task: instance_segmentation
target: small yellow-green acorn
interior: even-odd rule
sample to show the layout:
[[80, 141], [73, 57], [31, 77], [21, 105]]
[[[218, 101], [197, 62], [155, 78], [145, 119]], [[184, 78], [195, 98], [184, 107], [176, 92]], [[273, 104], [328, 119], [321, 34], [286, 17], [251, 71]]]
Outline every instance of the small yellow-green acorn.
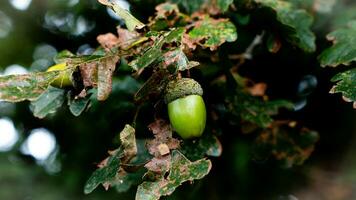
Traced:
[[[51, 84], [53, 86], [61, 88], [73, 85], [71, 79], [71, 72], [68, 70], [69, 71], [65, 72], [53, 81]], [[51, 66], [47, 69], [48, 73], [50, 71], [61, 71], [67, 69], [67, 67], [66, 63], [62, 63]]]

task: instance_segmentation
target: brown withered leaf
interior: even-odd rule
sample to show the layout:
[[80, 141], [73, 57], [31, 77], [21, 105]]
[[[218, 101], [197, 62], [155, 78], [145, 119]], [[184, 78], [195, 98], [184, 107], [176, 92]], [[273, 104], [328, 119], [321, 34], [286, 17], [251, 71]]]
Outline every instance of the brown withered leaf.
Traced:
[[109, 158], [108, 156], [107, 158], [106, 158], [99, 163], [97, 165], [98, 168], [102, 168], [106, 166], [107, 166]]
[[117, 28], [117, 37], [116, 35], [112, 33], [108, 33], [100, 35], [96, 38], [99, 43], [107, 52], [116, 47], [118, 47], [125, 50], [129, 49], [131, 45], [133, 45], [135, 42], [140, 41], [140, 34], [136, 31], [130, 31], [119, 26]]
[[264, 96], [267, 89], [267, 84], [265, 83], [257, 83], [252, 86], [247, 88], [249, 92], [252, 96]]
[[84, 87], [88, 88], [89, 87], [97, 87], [98, 82], [97, 73], [98, 73], [97, 64], [96, 62], [91, 62], [93, 63], [88, 63], [82, 64], [79, 66], [80, 72]]
[[153, 172], [162, 174], [163, 173], [169, 171], [169, 170], [171, 166], [171, 155], [169, 154], [161, 157], [155, 157], [147, 163], [145, 164], [145, 168], [149, 169], [148, 170]]
[[106, 51], [111, 51], [109, 50], [115, 47], [119, 44], [119, 40], [118, 37], [111, 33], [105, 33], [107, 34], [102, 34], [98, 36], [97, 35], [97, 40], [99, 43]]
[[116, 67], [116, 63], [118, 62], [119, 58], [118, 56], [110, 56], [112, 57], [107, 57], [98, 62], [98, 91], [97, 98], [99, 101], [103, 101], [107, 99], [111, 92], [112, 88], [112, 77]]
[[156, 122], [151, 123], [148, 127], [152, 132], [153, 133], [155, 138], [154, 139], [147, 142], [147, 146], [150, 154], [154, 155], [156, 157], [161, 157], [160, 145], [165, 144], [167, 145], [170, 150], [179, 148], [180, 144], [179, 140], [172, 138], [172, 129], [170, 125], [166, 121], [161, 119], [158, 119], [154, 121]]
[[269, 51], [269, 52], [273, 53], [277, 53], [280, 49], [282, 46], [282, 42], [278, 35], [273, 34], [269, 34], [267, 38], [266, 44]]
[[130, 31], [126, 29], [120, 28], [122, 27], [117, 27], [118, 39], [118, 44], [121, 49], [126, 49], [141, 36], [140, 35], [138, 32], [134, 31]]

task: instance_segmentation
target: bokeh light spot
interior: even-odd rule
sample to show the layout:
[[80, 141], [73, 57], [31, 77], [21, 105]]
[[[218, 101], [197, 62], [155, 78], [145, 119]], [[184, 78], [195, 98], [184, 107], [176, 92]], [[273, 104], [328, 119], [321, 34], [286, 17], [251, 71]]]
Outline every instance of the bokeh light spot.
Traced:
[[13, 123], [10, 119], [6, 118], [0, 118], [0, 151], [7, 151], [11, 150], [11, 149], [17, 141], [19, 137], [18, 134], [18, 133]]
[[49, 130], [42, 128], [38, 128], [40, 129], [36, 129], [32, 130], [30, 134], [24, 143], [21, 150], [25, 154], [33, 156], [36, 160], [41, 161], [43, 161], [47, 159], [55, 149], [56, 147], [56, 142], [55, 138], [52, 133], [48, 131]]

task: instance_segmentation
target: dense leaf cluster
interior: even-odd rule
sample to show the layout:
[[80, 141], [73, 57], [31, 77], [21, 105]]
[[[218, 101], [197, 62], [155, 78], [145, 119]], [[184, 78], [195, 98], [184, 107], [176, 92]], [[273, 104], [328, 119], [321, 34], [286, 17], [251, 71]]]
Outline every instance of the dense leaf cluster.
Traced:
[[[220, 118], [227, 119], [228, 124], [237, 125], [242, 133], [257, 134], [254, 146], [256, 159], [273, 157], [289, 167], [303, 163], [311, 154], [318, 139], [318, 134], [292, 121], [274, 119], [281, 109], [292, 110], [294, 106], [290, 101], [278, 99], [270, 99], [266, 91], [267, 87], [266, 83], [256, 83], [249, 79], [239, 75], [238, 69], [247, 59], [253, 59], [253, 50], [258, 45], [265, 44], [264, 49], [272, 53], [277, 53], [285, 46], [291, 46], [310, 55], [317, 50], [316, 37], [312, 30], [313, 16], [309, 11], [293, 1], [273, 0], [189, 0], [178, 0], [157, 5], [155, 15], [148, 19], [146, 24], [142, 23], [129, 12], [112, 1], [106, 0], [97, 0], [102, 4], [112, 9], [125, 23], [126, 27], [117, 27], [117, 33], [109, 33], [97, 36], [97, 40], [100, 45], [91, 55], [76, 55], [66, 50], [59, 53], [54, 59], [56, 63], [66, 63], [67, 68], [61, 71], [41, 72], [0, 77], [0, 99], [8, 102], [31, 101], [31, 109], [35, 117], [43, 118], [55, 112], [66, 103], [72, 115], [79, 116], [100, 101], [108, 100], [114, 89], [127, 81], [132, 85], [135, 81], [131, 79], [118, 81], [115, 75], [117, 67], [128, 67], [134, 77], [144, 79], [144, 83], [136, 90], [131, 103], [137, 107], [137, 115], [142, 105], [154, 105], [156, 109], [152, 123], [146, 127], [153, 133], [153, 138], [137, 139], [135, 131], [136, 115], [131, 125], [126, 125], [119, 135], [121, 145], [115, 151], [109, 151], [109, 157], [102, 161], [87, 182], [83, 192], [90, 193], [99, 185], [116, 188], [120, 192], [127, 191], [132, 186], [138, 185], [136, 199], [155, 199], [172, 194], [176, 188], [185, 182], [203, 178], [208, 174], [213, 164], [206, 156], [219, 157], [222, 152], [222, 146], [218, 138], [219, 129], [213, 126]], [[183, 141], [174, 135], [174, 131], [161, 113], [160, 107], [163, 103], [163, 94], [168, 82], [184, 76], [195, 76], [190, 73], [198, 68], [208, 77], [213, 74], [212, 78], [204, 80], [203, 87], [208, 89], [208, 94], [214, 92], [220, 102], [212, 102], [208, 107], [208, 120], [212, 122], [204, 136], [193, 141]], [[326, 36], [333, 44], [329, 47], [320, 51], [319, 60], [321, 66], [352, 65], [356, 58], [356, 20], [349, 20], [344, 26], [340, 26]], [[331, 93], [341, 93], [346, 101], [356, 103], [356, 69], [351, 69], [336, 75], [332, 80], [336, 85], [331, 89]], [[239, 34], [249, 29], [249, 23], [260, 24], [261, 20], [266, 25], [258, 27], [251, 44], [242, 51], [220, 51], [220, 47], [230, 43], [239, 46]], [[57, 88], [50, 85], [54, 80], [70, 71], [73, 87]], [[208, 67], [213, 63], [219, 63], [218, 69]]]

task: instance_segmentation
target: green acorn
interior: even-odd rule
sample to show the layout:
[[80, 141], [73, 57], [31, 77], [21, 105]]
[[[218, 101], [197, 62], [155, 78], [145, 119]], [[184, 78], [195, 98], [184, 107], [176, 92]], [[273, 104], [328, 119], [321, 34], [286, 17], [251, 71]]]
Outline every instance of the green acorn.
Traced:
[[[51, 84], [52, 86], [62, 88], [70, 86], [73, 86], [73, 84], [71, 80], [71, 76], [72, 76], [71, 72], [67, 71], [54, 80]], [[67, 64], [65, 63], [61, 63], [52, 66], [47, 69], [47, 72], [54, 71], [62, 71], [67, 69]]]
[[199, 83], [192, 79], [188, 78], [181, 78], [183, 79], [176, 80], [169, 82], [166, 88], [165, 101], [168, 105], [168, 113], [171, 124], [174, 130], [184, 139], [188, 139], [192, 138], [199, 137], [203, 134], [205, 128], [206, 122], [206, 109], [204, 101], [202, 97], [203, 91]]

